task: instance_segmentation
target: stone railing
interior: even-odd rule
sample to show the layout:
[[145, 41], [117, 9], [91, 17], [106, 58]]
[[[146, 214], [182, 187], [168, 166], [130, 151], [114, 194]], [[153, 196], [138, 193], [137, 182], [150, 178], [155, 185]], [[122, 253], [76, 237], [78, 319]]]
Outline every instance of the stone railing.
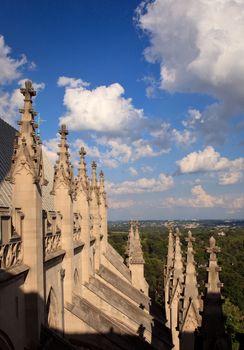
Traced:
[[45, 241], [45, 255], [47, 255], [51, 253], [55, 252], [61, 249], [61, 232], [57, 232], [57, 233], [50, 235], [46, 235], [44, 239]]
[[23, 257], [22, 240], [17, 240], [19, 241], [12, 242], [2, 245], [0, 245], [0, 269], [8, 269], [13, 267], [22, 263]]

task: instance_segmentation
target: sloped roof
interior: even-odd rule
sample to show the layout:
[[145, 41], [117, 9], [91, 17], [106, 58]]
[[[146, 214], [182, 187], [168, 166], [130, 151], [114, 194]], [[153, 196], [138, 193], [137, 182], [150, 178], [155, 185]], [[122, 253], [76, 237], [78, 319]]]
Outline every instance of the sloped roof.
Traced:
[[[17, 130], [2, 119], [0, 117], [0, 206], [8, 207], [11, 206], [12, 187], [11, 183], [5, 180], [10, 170], [13, 151], [14, 140]], [[52, 189], [53, 177], [53, 166], [43, 150], [43, 162], [45, 178], [48, 180], [48, 185], [43, 187], [42, 205], [43, 209], [48, 210], [54, 210], [54, 204], [53, 197], [49, 194]]]

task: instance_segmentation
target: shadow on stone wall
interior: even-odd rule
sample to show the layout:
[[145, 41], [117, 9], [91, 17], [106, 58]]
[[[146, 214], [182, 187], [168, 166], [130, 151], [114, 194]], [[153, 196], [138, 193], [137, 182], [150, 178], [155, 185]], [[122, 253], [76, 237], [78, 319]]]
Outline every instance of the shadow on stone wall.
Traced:
[[[29, 268], [19, 266], [14, 268], [13, 274], [0, 269], [0, 300], [1, 304], [9, 304], [9, 312], [0, 312], [0, 349], [3, 350], [50, 350], [74, 349], [89, 350], [147, 350], [152, 349], [168, 350], [172, 348], [170, 333], [164, 326], [162, 317], [160, 321], [159, 315], [155, 316], [152, 331], [152, 344], [147, 343], [144, 339], [144, 333], [145, 329], [143, 325], [140, 325], [137, 332], [138, 336], [116, 333], [112, 326], [106, 333], [68, 334], [63, 335], [62, 332], [56, 330], [48, 327], [48, 306], [38, 294], [34, 293], [23, 293], [21, 285], [23, 285]], [[25, 348], [22, 347], [16, 338], [17, 335], [25, 340]], [[44, 315], [42, 324], [38, 320], [38, 314], [40, 313]], [[165, 346], [161, 344], [166, 341]], [[20, 314], [22, 309], [24, 312]]]

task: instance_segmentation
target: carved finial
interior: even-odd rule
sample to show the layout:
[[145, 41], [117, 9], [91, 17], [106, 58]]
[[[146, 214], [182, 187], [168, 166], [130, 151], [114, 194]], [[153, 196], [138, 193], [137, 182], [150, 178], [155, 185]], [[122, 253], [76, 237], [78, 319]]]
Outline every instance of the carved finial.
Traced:
[[59, 145], [59, 151], [57, 152], [58, 156], [58, 158], [54, 167], [54, 178], [52, 194], [55, 194], [55, 190], [57, 189], [60, 182], [64, 183], [67, 187], [69, 191], [69, 194], [72, 194], [74, 189], [73, 176], [73, 168], [69, 160], [70, 156], [68, 150], [69, 147], [67, 141], [68, 129], [67, 131], [66, 125], [62, 124], [60, 130], [59, 129], [60, 137], [61, 141]]
[[87, 174], [85, 158], [86, 152], [84, 147], [82, 146], [79, 153], [80, 155], [80, 160], [79, 164], [80, 164], [79, 168], [78, 179], [77, 185], [78, 185], [77, 189], [81, 187], [79, 186], [82, 186], [83, 190], [87, 191], [88, 189], [88, 183]]
[[102, 170], [101, 170], [99, 174], [99, 180], [100, 178], [99, 185], [99, 189], [100, 199], [104, 199], [101, 201], [104, 202], [105, 206], [107, 206], [106, 194], [104, 180], [104, 174]]
[[25, 87], [20, 89], [21, 94], [23, 94], [25, 98], [24, 101], [26, 102], [30, 102], [32, 101], [32, 97], [35, 96], [36, 96], [36, 92], [33, 87], [32, 84], [33, 83], [29, 80], [28, 80], [26, 81], [25, 82]]
[[97, 166], [96, 162], [94, 160], [92, 163], [92, 169], [95, 170], [96, 170]]
[[[22, 115], [21, 119], [18, 123], [20, 126], [19, 131], [16, 135], [14, 148], [14, 152], [12, 160], [12, 164], [9, 177], [9, 180], [13, 182], [18, 166], [19, 161], [23, 166], [24, 161], [30, 169], [30, 173], [32, 174], [34, 183], [38, 183], [42, 185], [48, 184], [44, 177], [43, 169], [43, 165], [41, 143], [40, 138], [36, 134], [36, 125], [34, 121], [34, 117], [37, 113], [33, 111], [32, 106], [32, 97], [36, 95], [36, 92], [32, 86], [32, 82], [28, 80], [29, 81], [25, 81], [25, 87], [19, 89], [24, 96], [24, 108], [19, 110]], [[24, 166], [21, 168], [24, 169]], [[18, 171], [19, 174], [19, 168]]]
[[175, 230], [175, 236], [180, 236], [181, 235], [180, 231], [178, 227], [176, 227]]
[[91, 184], [94, 189], [98, 188], [97, 187], [97, 175], [96, 173], [97, 165], [95, 161], [93, 161], [92, 164], [92, 180]]
[[80, 153], [79, 151], [80, 157], [84, 159], [84, 158], [86, 154], [85, 148], [82, 146], [80, 149]]
[[68, 136], [68, 131], [66, 125], [64, 124], [62, 124], [60, 129], [59, 132], [61, 136], [61, 138], [66, 138], [67, 134]]
[[209, 240], [209, 244], [210, 246], [206, 249], [207, 251], [210, 255], [209, 260], [209, 264], [207, 268], [208, 274], [208, 282], [206, 285], [207, 289], [207, 293], [220, 293], [220, 288], [224, 285], [220, 282], [219, 275], [219, 271], [221, 271], [221, 269], [218, 265], [217, 258], [217, 253], [221, 252], [220, 251], [220, 247], [216, 246], [216, 241], [214, 237], [212, 236]]
[[214, 237], [212, 236], [209, 240], [209, 247], [207, 247], [207, 251], [210, 255], [210, 259], [212, 260], [216, 260], [217, 258], [216, 253], [218, 253], [222, 250], [217, 246], [216, 245], [216, 241]]

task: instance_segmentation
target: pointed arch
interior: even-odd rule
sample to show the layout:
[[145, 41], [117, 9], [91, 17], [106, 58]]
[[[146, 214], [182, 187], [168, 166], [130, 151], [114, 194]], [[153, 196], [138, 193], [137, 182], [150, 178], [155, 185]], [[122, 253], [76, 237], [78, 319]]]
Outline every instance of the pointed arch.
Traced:
[[56, 329], [58, 329], [58, 304], [56, 295], [54, 291], [53, 287], [51, 287], [49, 293], [47, 301], [47, 319], [49, 328]]

